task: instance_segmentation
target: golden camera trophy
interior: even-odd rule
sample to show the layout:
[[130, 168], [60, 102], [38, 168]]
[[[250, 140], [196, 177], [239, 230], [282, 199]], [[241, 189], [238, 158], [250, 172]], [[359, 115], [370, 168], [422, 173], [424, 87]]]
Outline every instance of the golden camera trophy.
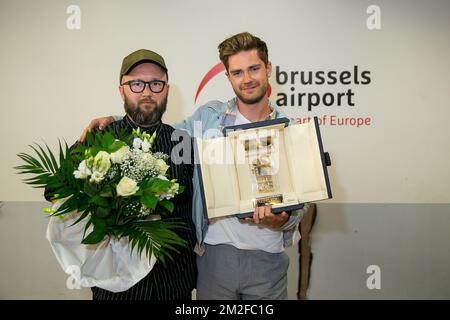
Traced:
[[244, 142], [245, 157], [250, 169], [252, 176], [253, 207], [273, 205], [278, 204], [283, 202], [283, 196], [278, 192], [279, 188], [277, 173], [277, 169], [275, 165], [275, 149], [274, 145], [275, 137], [268, 135], [263, 137], [256, 137], [252, 139], [245, 139]]

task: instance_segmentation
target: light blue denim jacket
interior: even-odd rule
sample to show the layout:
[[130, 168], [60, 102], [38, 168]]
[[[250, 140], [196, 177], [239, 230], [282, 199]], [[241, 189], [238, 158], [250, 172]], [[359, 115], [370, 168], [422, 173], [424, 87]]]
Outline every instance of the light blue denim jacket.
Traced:
[[[211, 101], [200, 107], [195, 111], [193, 115], [180, 123], [171, 125], [178, 129], [182, 129], [188, 131], [191, 136], [206, 139], [222, 136], [222, 130], [224, 126], [233, 125], [233, 123], [227, 123], [227, 117], [236, 106], [236, 97], [225, 103], [218, 101]], [[197, 241], [196, 252], [201, 255], [203, 255], [204, 241], [208, 226], [208, 220], [203, 210], [202, 198], [200, 190], [199, 179], [196, 167], [194, 170], [193, 185], [194, 189], [193, 194], [193, 207], [192, 218], [196, 228]], [[304, 213], [308, 209], [309, 205], [305, 204], [303, 209], [293, 211], [288, 221], [283, 226], [281, 230], [283, 231], [284, 247], [292, 246], [294, 232]], [[287, 118], [277, 107], [270, 105], [273, 111], [272, 118]]]

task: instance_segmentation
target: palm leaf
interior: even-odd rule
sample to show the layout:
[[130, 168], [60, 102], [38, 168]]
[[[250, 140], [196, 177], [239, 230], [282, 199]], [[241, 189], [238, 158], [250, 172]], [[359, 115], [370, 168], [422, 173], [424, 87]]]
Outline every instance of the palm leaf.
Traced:
[[[88, 210], [87, 208], [78, 218], [72, 225], [69, 226], [72, 226], [78, 223], [84, 219], [90, 212], [89, 208]], [[86, 230], [89, 225], [87, 225], [87, 227], [85, 229], [83, 236], [84, 239], [85, 235]]]
[[128, 236], [132, 251], [135, 248], [140, 256], [144, 251], [150, 258], [152, 254], [165, 265], [165, 257], [167, 257], [173, 261], [171, 254], [172, 251], [179, 253], [177, 246], [182, 247], [186, 247], [187, 245], [186, 241], [173, 231], [176, 229], [184, 228], [185, 224], [174, 219], [163, 219], [165, 220], [151, 221], [143, 221], [133, 222], [121, 236]]
[[52, 152], [48, 146], [46, 143], [46, 147], [48, 151], [49, 156], [51, 160], [52, 165], [55, 170], [55, 172], [58, 167], [59, 167], [57, 162]]
[[45, 158], [38, 149], [31, 145], [29, 145], [36, 153], [38, 156], [40, 160], [40, 167], [47, 169], [45, 170], [52, 173], [54, 173], [48, 165]]
[[[38, 144], [28, 146], [35, 152], [35, 156], [25, 153], [19, 153], [18, 156], [26, 163], [13, 168], [18, 170], [17, 174], [25, 174], [32, 176], [23, 180], [23, 181], [35, 188], [45, 188], [60, 195], [58, 198], [62, 198], [79, 193], [80, 187], [80, 182], [76, 180], [73, 175], [75, 158], [71, 155], [70, 150], [66, 142], [64, 151], [60, 140], [59, 143], [59, 164], [50, 148], [45, 143], [45, 149]], [[70, 208], [76, 207], [71, 204]]]

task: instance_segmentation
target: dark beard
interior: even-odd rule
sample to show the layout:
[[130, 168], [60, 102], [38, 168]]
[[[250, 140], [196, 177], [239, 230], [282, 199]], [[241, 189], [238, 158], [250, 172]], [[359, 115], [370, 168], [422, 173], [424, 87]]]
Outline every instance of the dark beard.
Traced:
[[240, 100], [246, 104], [250, 104], [249, 105], [258, 103], [259, 102], [264, 98], [267, 91], [267, 84], [266, 86], [262, 85], [260, 88], [259, 95], [254, 98], [250, 99], [245, 98], [239, 91], [235, 91], [235, 93]]
[[140, 102], [133, 106], [125, 96], [124, 106], [125, 110], [128, 115], [135, 123], [139, 125], [148, 126], [156, 124], [160, 122], [164, 113], [165, 113], [167, 106], [167, 95], [160, 103], [156, 103], [155, 107], [151, 112], [147, 113], [142, 112], [140, 106]]

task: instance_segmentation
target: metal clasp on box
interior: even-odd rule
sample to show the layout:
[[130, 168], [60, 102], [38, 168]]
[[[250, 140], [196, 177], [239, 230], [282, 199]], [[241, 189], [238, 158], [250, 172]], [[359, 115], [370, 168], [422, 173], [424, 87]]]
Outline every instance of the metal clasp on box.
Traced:
[[253, 205], [254, 209], [256, 207], [273, 205], [283, 203], [283, 196], [280, 194], [275, 195], [262, 197], [261, 197], [254, 199], [253, 200]]

